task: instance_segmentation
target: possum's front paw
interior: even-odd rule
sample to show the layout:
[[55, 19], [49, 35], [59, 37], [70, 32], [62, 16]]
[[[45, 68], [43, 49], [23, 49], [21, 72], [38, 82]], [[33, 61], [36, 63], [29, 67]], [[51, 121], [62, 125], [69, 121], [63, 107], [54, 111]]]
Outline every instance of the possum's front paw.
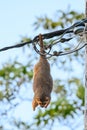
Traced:
[[35, 109], [38, 105], [37, 101], [35, 100], [37, 99], [33, 99], [32, 103], [32, 107], [35, 112]]

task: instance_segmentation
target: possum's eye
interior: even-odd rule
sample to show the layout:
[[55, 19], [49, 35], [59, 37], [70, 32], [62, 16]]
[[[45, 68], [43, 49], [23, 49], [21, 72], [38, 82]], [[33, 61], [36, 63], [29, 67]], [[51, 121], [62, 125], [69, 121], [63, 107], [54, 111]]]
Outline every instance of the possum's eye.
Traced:
[[47, 97], [46, 96], [45, 101], [49, 101], [49, 97]]
[[49, 97], [45, 97], [44, 101], [41, 101], [40, 98], [36, 98], [36, 100], [37, 104], [41, 106], [41, 107], [45, 107], [46, 108], [50, 102], [50, 98]]

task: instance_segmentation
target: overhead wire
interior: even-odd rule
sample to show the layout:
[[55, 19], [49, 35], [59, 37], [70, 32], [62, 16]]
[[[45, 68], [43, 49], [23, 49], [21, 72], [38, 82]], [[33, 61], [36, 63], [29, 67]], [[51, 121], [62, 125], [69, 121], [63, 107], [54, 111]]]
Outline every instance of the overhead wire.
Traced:
[[18, 48], [24, 46], [28, 44], [31, 44], [32, 42], [32, 40], [28, 42], [24, 42], [23, 44], [23, 42], [19, 44], [14, 45], [6, 47], [0, 49], [0, 53], [2, 51], [5, 51], [9, 49]]
[[[80, 26], [84, 25], [85, 26], [84, 22], [87, 20], [84, 19], [79, 22], [74, 23], [73, 25], [66, 29], [62, 30], [59, 31], [62, 33], [61, 36], [52, 42], [52, 45], [57, 44], [59, 42], [62, 41], [63, 36], [68, 33], [71, 34], [69, 33], [73, 33], [73, 30], [70, 29], [74, 29], [72, 28], [79, 26], [80, 24]], [[56, 34], [59, 32], [56, 32], [55, 37], [56, 35]], [[51, 33], [51, 37], [52, 39], [52, 35]], [[63, 33], [61, 32], [64, 31]], [[58, 42], [56, 41], [58, 40]], [[59, 34], [60, 36], [60, 33]], [[59, 40], [60, 39], [62, 40]], [[65, 41], [66, 43], [66, 40]]]
[[[84, 20], [80, 22], [77, 22], [67, 29], [65, 31], [61, 36], [49, 44], [48, 47], [49, 48], [50, 47], [51, 49], [53, 45], [54, 46], [56, 44], [60, 43], [61, 42], [62, 43], [68, 41], [69, 41], [75, 37], [76, 36], [74, 36], [70, 38], [63, 38], [64, 35], [69, 32], [71, 33], [74, 31], [72, 30], [67, 30], [70, 29], [74, 28], [74, 26], [77, 27], [79, 25], [83, 26], [83, 24], [84, 26], [83, 21], [86, 21]], [[55, 55], [56, 56], [64, 55], [72, 53], [75, 51], [80, 49], [84, 47], [82, 46], [81, 48], [77, 48], [79, 47], [79, 43], [75, 48], [66, 52], [60, 52], [62, 51], [58, 52], [54, 51], [57, 53], [54, 54], [46, 53], [50, 56], [48, 58]], [[39, 49], [37, 52], [39, 52], [40, 55]], [[51, 34], [51, 36], [52, 36], [52, 35]]]
[[67, 55], [75, 52], [80, 50], [86, 46], [87, 44], [87, 43], [85, 44], [84, 44], [80, 47], [72, 50], [68, 52], [60, 53], [59, 56]]
[[[43, 39], [48, 39], [52, 38], [56, 36], [60, 36], [55, 40], [54, 41], [52, 45], [50, 44], [49, 43], [48, 48], [45, 49], [48, 49], [49, 47], [49, 51], [44, 53], [47, 55], [53, 56], [52, 55], [51, 53], [50, 55], [51, 47], [52, 46], [60, 42], [66, 42], [67, 40], [67, 42], [73, 38], [74, 37], [68, 38], [63, 38], [64, 35], [70, 33], [68, 34], [73, 33], [73, 28], [79, 26], [85, 26], [84, 23], [87, 22], [87, 19], [83, 19], [80, 21], [75, 23], [71, 26], [65, 29], [60, 30], [48, 33], [42, 34], [42, 39], [45, 40]], [[37, 42], [38, 44], [39, 39], [39, 35], [35, 37], [34, 38], [34, 39], [29, 41], [20, 43], [15, 45], [10, 46], [1, 48], [0, 51], [0, 52], [5, 51], [9, 49], [17, 48], [22, 47], [29, 44], [32, 44], [35, 50], [39, 55], [40, 53], [41, 52], [37, 49], [36, 44]], [[59, 56], [62, 55], [68, 54], [70, 52], [63, 52], [65, 53], [60, 53]], [[75, 49], [73, 50], [69, 50], [72, 51], [77, 51]]]

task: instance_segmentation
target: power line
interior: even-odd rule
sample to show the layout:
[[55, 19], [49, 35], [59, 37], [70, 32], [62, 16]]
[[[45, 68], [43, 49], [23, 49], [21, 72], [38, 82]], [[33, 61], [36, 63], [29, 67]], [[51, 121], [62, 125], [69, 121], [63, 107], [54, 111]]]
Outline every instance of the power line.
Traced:
[[[45, 39], [49, 39], [55, 37], [59, 36], [57, 37], [59, 37], [57, 41], [56, 39], [53, 44], [49, 44], [49, 45], [46, 49], [50, 48], [49, 49], [49, 52], [48, 53], [46, 52], [47, 55], [53, 56], [55, 54], [50, 54], [51, 48], [52, 46], [60, 42], [61, 43], [66, 42], [67, 40], [67, 42], [73, 38], [74, 37], [68, 38], [64, 38], [62, 37], [66, 34], [68, 34], [72, 33], [73, 34], [74, 33], [75, 35], [76, 29], [74, 32], [74, 28], [77, 27], [83, 27], [84, 28], [85, 27], [85, 23], [87, 23], [87, 17], [86, 19], [82, 19], [81, 21], [75, 23], [71, 26], [65, 29], [63, 29], [56, 31], [48, 33], [42, 34], [42, 39], [44, 40]], [[20, 43], [18, 44], [6, 47], [0, 49], [0, 52], [5, 51], [10, 49], [22, 47], [26, 45], [31, 44], [33, 45], [36, 52], [40, 54], [40, 51], [37, 49], [36, 44], [37, 43], [39, 42], [39, 35], [37, 36], [35, 36], [34, 39], [29, 41]], [[59, 53], [59, 57], [61, 55], [65, 55], [72, 52], [66, 52], [64, 53]], [[74, 51], [76, 51], [75, 49]]]
[[5, 47], [1, 49], [0, 48], [0, 52], [3, 51], [5, 51], [9, 49], [18, 48], [26, 45], [32, 43], [32, 39], [31, 41], [18, 44], [11, 46]]

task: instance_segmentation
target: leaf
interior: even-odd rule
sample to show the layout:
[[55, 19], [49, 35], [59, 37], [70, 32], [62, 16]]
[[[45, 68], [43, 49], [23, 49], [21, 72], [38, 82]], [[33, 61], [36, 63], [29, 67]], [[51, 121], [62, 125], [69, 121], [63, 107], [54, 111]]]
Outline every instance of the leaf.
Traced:
[[85, 90], [83, 86], [82, 85], [78, 87], [77, 92], [76, 94], [78, 98], [82, 100], [82, 105], [84, 105], [84, 100]]
[[4, 97], [3, 93], [4, 92], [0, 91], [0, 99], [1, 101]]

